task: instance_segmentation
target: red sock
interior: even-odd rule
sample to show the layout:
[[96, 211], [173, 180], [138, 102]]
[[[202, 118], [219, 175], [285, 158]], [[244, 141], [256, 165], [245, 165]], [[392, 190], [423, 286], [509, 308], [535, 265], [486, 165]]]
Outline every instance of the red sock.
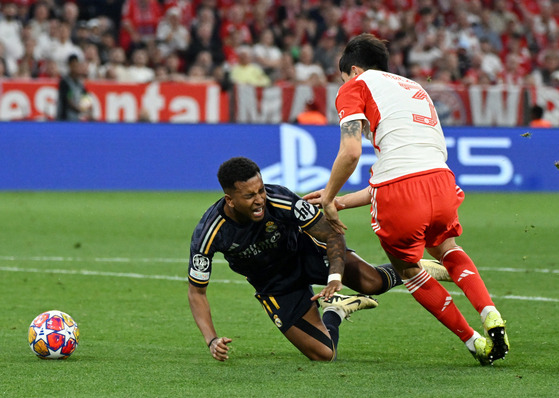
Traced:
[[455, 334], [464, 342], [471, 338], [474, 332], [456, 306], [447, 290], [423, 269], [419, 274], [404, 282], [405, 285], [415, 299], [444, 325]]
[[476, 310], [480, 313], [487, 306], [495, 306], [482, 279], [481, 278], [475, 265], [468, 255], [459, 247], [446, 252], [442, 257], [441, 262], [448, 271], [451, 277], [456, 284], [464, 293]]

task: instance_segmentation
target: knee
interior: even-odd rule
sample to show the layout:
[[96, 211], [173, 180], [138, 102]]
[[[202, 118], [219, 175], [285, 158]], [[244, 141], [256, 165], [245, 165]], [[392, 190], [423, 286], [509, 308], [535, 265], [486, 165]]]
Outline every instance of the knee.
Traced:
[[310, 352], [305, 353], [305, 354], [311, 361], [315, 361], [328, 362], [334, 360], [335, 356], [335, 351], [332, 350], [327, 347], [322, 348], [324, 349], [317, 350], [313, 350]]

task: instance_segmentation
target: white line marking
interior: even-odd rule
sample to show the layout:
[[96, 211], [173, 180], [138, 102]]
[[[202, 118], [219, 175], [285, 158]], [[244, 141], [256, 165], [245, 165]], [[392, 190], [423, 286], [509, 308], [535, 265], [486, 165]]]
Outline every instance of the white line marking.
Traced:
[[[186, 282], [188, 279], [180, 276], [160, 275], [155, 275], [132, 273], [112, 272], [85, 270], [86, 269], [78, 270], [54, 269], [21, 268], [17, 267], [4, 267], [0, 266], [0, 271], [13, 272], [40, 273], [63, 274], [94, 276], [104, 276], [117, 277], [141, 279], [146, 279], [165, 280]], [[212, 282], [242, 284], [246, 283], [245, 281], [235, 280], [212, 280]]]
[[[41, 273], [62, 274], [93, 276], [121, 277], [125, 278], [148, 279], [176, 281], [186, 282], [188, 278], [177, 276], [140, 274], [136, 273], [108, 272], [103, 271], [81, 270], [49, 269], [26, 268], [14, 267], [6, 267], [0, 266], [0, 271], [11, 272]], [[548, 302], [559, 302], [559, 299], [544, 297], [521, 296], [513, 295], [500, 296], [491, 295], [491, 297], [498, 299], [520, 300], [525, 301]], [[247, 283], [246, 281], [236, 280], [226, 280], [212, 279], [212, 283], [243, 284]], [[409, 294], [408, 290], [400, 287], [392, 290], [392, 292], [403, 293]], [[453, 296], [464, 295], [463, 292], [455, 292], [450, 292]]]
[[[49, 256], [31, 256], [27, 257], [7, 256], [0, 256], [0, 261], [26, 261], [49, 262], [89, 262], [112, 263], [147, 263], [151, 264], [160, 263], [179, 263], [188, 264], [188, 258], [138, 258], [116, 257], [97, 257], [91, 258], [71, 257]], [[496, 268], [488, 267], [477, 267], [478, 270], [486, 272], [492, 272], [535, 273], [544, 273], [559, 274], [559, 269], [518, 268], [508, 267], [500, 267]], [[213, 263], [226, 263], [226, 261], [222, 259], [214, 259]]]

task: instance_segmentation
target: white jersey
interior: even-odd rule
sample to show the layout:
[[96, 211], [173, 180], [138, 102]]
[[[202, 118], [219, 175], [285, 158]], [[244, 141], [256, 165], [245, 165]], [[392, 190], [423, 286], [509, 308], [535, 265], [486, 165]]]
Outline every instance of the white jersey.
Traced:
[[446, 164], [447, 152], [443, 132], [433, 103], [426, 91], [416, 82], [401, 76], [377, 70], [368, 70], [342, 85], [336, 99], [336, 105], [340, 120], [340, 125], [353, 120], [364, 120], [364, 136], [372, 142], [378, 160], [371, 168], [370, 186], [378, 186], [414, 175], [437, 169], [449, 169]]

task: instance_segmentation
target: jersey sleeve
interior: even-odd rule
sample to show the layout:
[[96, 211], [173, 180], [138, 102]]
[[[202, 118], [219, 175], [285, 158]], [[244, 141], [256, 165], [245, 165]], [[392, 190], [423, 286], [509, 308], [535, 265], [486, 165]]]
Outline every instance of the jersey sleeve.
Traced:
[[[340, 126], [347, 122], [355, 120], [365, 120], [369, 126], [376, 126], [380, 119], [380, 115], [374, 101], [370, 90], [365, 82], [359, 78], [354, 78], [341, 86], [336, 97], [336, 106], [340, 121]], [[368, 109], [367, 114], [375, 116], [375, 120], [368, 120], [366, 114], [366, 107], [372, 107], [375, 109]]]
[[296, 194], [284, 187], [278, 186], [268, 186], [268, 200], [272, 206], [277, 208], [279, 210], [286, 210], [285, 216], [302, 229], [307, 230], [317, 223], [322, 216], [322, 212], [319, 211], [318, 208], [306, 201]]
[[203, 287], [208, 285], [212, 269], [212, 260], [215, 252], [220, 250], [217, 244], [219, 241], [219, 231], [226, 220], [217, 212], [208, 211], [194, 230], [191, 241], [188, 274], [189, 283], [198, 287]]

